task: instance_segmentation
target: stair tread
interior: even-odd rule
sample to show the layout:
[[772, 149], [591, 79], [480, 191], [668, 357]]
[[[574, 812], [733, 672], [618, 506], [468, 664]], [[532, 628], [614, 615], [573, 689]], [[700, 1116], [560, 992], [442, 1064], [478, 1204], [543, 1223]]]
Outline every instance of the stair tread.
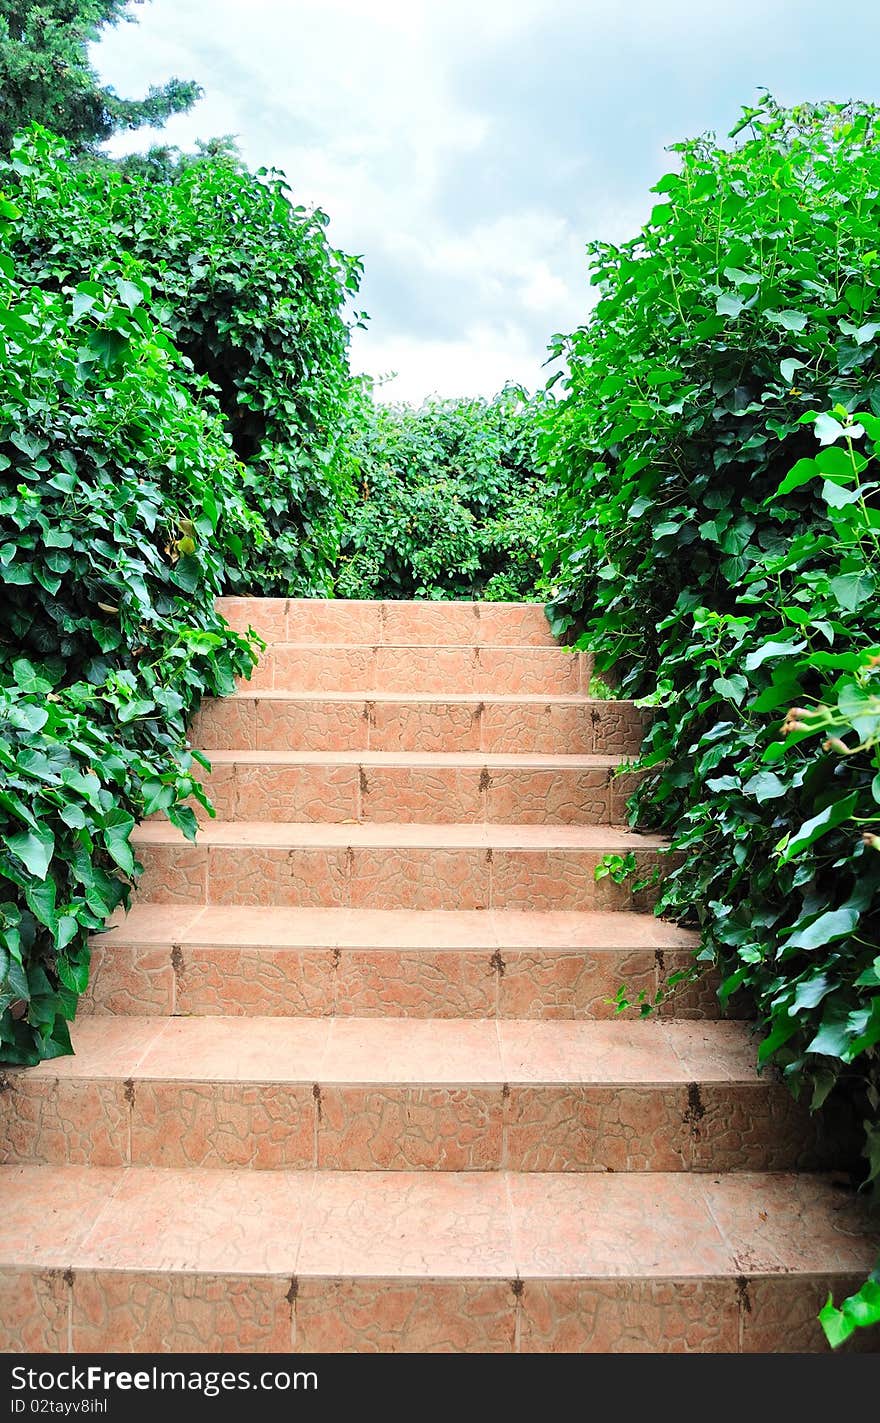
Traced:
[[694, 1083], [771, 1085], [775, 1078], [757, 1075], [753, 1040], [746, 1026], [735, 1022], [453, 1019], [370, 1017], [131, 1017], [113, 1019], [84, 1017], [72, 1030], [75, 1056], [52, 1059], [30, 1069], [10, 1069], [11, 1080], [30, 1083], [85, 1080], [268, 1083], [448, 1086], [464, 1084], [615, 1086], [688, 1086]]
[[534, 752], [515, 752], [491, 753], [473, 750], [437, 752], [373, 750], [303, 750], [291, 748], [281, 750], [223, 749], [204, 752], [212, 764], [281, 765], [305, 765], [314, 766], [337, 765], [420, 768], [484, 768], [613, 769], [626, 763], [629, 758], [621, 755], [598, 753], [559, 754]]
[[878, 1242], [861, 1202], [834, 1190], [825, 1177], [790, 1173], [487, 1173], [258, 1171], [128, 1167], [8, 1166], [0, 1168], [4, 1208], [0, 1222], [0, 1263], [8, 1269], [129, 1271], [234, 1276], [435, 1279], [688, 1279], [857, 1274], [872, 1268]]
[[651, 915], [622, 911], [542, 911], [310, 908], [219, 906], [194, 906], [135, 902], [127, 915], [119, 917], [97, 940], [104, 947], [158, 944], [223, 947], [276, 947], [414, 949], [522, 948], [570, 951], [642, 948], [652, 949], [695, 948], [700, 940], [697, 934]]
[[634, 703], [621, 699], [599, 699], [573, 693], [536, 693], [522, 692], [510, 693], [490, 692], [432, 691], [351, 690], [269, 689], [244, 686], [239, 687], [227, 698], [207, 700], [206, 705], [217, 705], [228, 700], [268, 700], [287, 701], [399, 703], [448, 703], [473, 705], [494, 704], [565, 705], [630, 708]]
[[[373, 822], [367, 823], [214, 821], [199, 826], [198, 843], [205, 845], [281, 847], [375, 847], [398, 846], [442, 848], [473, 847], [491, 849], [585, 849], [612, 853], [664, 847], [668, 843], [663, 836], [635, 833], [616, 826], [590, 825], [544, 825], [538, 824]], [[167, 821], [145, 821], [132, 831], [132, 844], [173, 845], [186, 843], [184, 835]]]

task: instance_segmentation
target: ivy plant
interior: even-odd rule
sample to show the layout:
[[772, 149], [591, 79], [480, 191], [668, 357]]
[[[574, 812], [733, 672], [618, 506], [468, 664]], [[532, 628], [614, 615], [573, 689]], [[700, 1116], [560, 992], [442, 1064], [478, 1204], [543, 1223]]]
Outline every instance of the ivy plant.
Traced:
[[196, 831], [190, 796], [206, 804], [186, 737], [187, 718], [204, 694], [225, 694], [254, 665], [254, 644], [231, 631], [214, 611], [214, 599], [250, 551], [262, 548], [268, 533], [248, 505], [244, 472], [232, 450], [218, 410], [156, 319], [154, 298], [141, 268], [131, 261], [94, 263], [88, 280], [38, 286], [14, 254], [30, 221], [7, 195], [0, 198], [0, 1061], [27, 1064], [70, 1051], [68, 1027], [88, 978], [89, 937], [128, 897], [139, 868], [129, 837], [137, 819], [161, 810], [189, 837]]
[[[654, 710], [641, 761], [648, 774], [630, 804], [632, 823], [668, 832], [678, 857], [659, 897], [658, 912], [701, 928], [700, 960], [720, 966], [722, 1004], [736, 991], [751, 996], [759, 1029], [758, 1062], [776, 1065], [814, 1107], [855, 1110], [862, 1125], [862, 1185], [880, 1181], [880, 833], [878, 545], [880, 538], [880, 113], [867, 103], [781, 106], [765, 94], [721, 145], [710, 135], [673, 146], [679, 168], [660, 179], [650, 220], [631, 242], [591, 246], [596, 305], [587, 323], [556, 346], [569, 359], [563, 397], [546, 421], [544, 451], [557, 492], [547, 568], [560, 582], [552, 613], [558, 630], [579, 630], [603, 667], [618, 666], [621, 690]], [[877, 1316], [876, 1281], [860, 1297], [822, 1315], [832, 1341]]]
[[150, 283], [154, 317], [195, 371], [211, 381], [234, 451], [243, 465], [248, 501], [271, 535], [237, 575], [238, 591], [280, 596], [330, 593], [342, 522], [342, 502], [351, 478], [342, 436], [350, 393], [348, 361], [349, 308], [360, 281], [361, 262], [331, 248], [326, 236], [327, 215], [294, 204], [283, 173], [272, 171], [249, 172], [228, 145], [216, 144], [193, 156], [166, 164], [144, 161], [121, 166], [104, 161], [73, 161], [66, 143], [35, 125], [16, 141], [9, 164], [0, 165], [0, 183], [22, 211], [11, 242], [21, 274], [45, 289], [59, 291], [91, 280], [100, 263], [124, 253]]
[[508, 386], [493, 399], [430, 399], [419, 407], [379, 404], [365, 388], [352, 408], [349, 446], [354, 479], [344, 512], [345, 526], [335, 584], [337, 594], [344, 597], [519, 600], [543, 596], [542, 551], [549, 532], [546, 485], [537, 460], [538, 418], [546, 406], [546, 396], [528, 397], [520, 387]]

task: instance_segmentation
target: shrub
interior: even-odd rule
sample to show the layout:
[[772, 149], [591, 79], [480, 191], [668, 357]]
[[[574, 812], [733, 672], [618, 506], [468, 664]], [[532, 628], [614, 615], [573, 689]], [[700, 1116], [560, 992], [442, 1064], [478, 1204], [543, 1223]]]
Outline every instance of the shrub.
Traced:
[[245, 463], [247, 498], [272, 535], [238, 576], [238, 591], [282, 595], [331, 591], [330, 567], [338, 551], [342, 498], [348, 486], [348, 465], [340, 439], [349, 392], [347, 360], [348, 329], [342, 308], [358, 289], [360, 262], [330, 248], [325, 235], [326, 215], [292, 206], [283, 174], [264, 170], [252, 175], [223, 144], [183, 162], [128, 164], [72, 162], [65, 144], [35, 127], [19, 143], [0, 180], [22, 211], [12, 244], [19, 269], [34, 282], [53, 291], [91, 279], [98, 264], [121, 253], [134, 259], [153, 293], [153, 313], [183, 356], [212, 382], [237, 456]]
[[[147, 284], [133, 261], [92, 263], [88, 280], [60, 292], [27, 283], [9, 255], [33, 223], [7, 199], [0, 199], [0, 847], [0, 1061], [28, 1063], [70, 1051], [67, 1026], [88, 978], [88, 937], [127, 897], [139, 869], [129, 839], [135, 820], [160, 809], [190, 837], [195, 831], [193, 811], [183, 803], [192, 795], [204, 803], [186, 741], [186, 719], [203, 694], [224, 694], [254, 663], [251, 645], [228, 629], [212, 608], [230, 567], [240, 568], [247, 548], [260, 546], [261, 526], [246, 504], [242, 472], [211, 402], [156, 322]], [[45, 153], [40, 178], [49, 208], [69, 173], [53, 178]]]
[[[660, 201], [634, 241], [591, 247], [598, 301], [591, 319], [564, 343], [570, 363], [566, 397], [548, 419], [546, 455], [558, 487], [555, 547], [547, 559], [561, 577], [555, 625], [580, 628], [604, 667], [620, 664], [623, 694], [646, 699], [655, 709], [642, 760], [651, 772], [631, 804], [633, 821], [669, 832], [682, 860], [665, 881], [657, 911], [702, 928], [701, 958], [721, 965], [723, 1003], [738, 989], [752, 995], [760, 1032], [759, 1061], [779, 1065], [795, 1092], [806, 1092], [815, 1107], [830, 1097], [855, 1103], [863, 1123], [866, 1181], [880, 1179], [880, 942], [880, 824], [877, 573], [880, 518], [876, 461], [880, 450], [880, 159], [878, 111], [867, 104], [779, 107], [770, 97], [746, 113], [725, 147], [706, 137], [674, 146], [682, 167], [656, 184]], [[862, 1323], [872, 1313], [865, 1294], [850, 1310]]]
[[546, 403], [545, 397], [528, 398], [522, 390], [510, 386], [493, 399], [430, 400], [418, 408], [375, 404], [365, 392], [353, 412], [351, 450], [356, 479], [345, 513], [346, 526], [336, 582], [338, 596], [358, 598], [481, 598], [516, 601], [536, 596], [542, 587], [541, 556], [547, 532], [546, 489], [536, 460], [537, 416]]

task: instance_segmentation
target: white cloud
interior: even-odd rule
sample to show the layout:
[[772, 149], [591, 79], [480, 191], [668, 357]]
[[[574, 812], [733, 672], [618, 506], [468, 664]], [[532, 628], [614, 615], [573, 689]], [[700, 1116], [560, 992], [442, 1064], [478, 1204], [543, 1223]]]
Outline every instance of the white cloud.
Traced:
[[[674, 162], [661, 148], [670, 138], [714, 127], [723, 133], [761, 82], [789, 99], [875, 92], [872, 39], [880, 38], [880, 11], [875, 0], [851, 0], [848, 19], [860, 45], [828, 49], [826, 0], [779, 0], [771, 13], [762, 0], [718, 8], [696, 0], [393, 0], [155, 0], [134, 11], [140, 24], [108, 31], [93, 55], [105, 80], [131, 96], [172, 75], [200, 80], [206, 96], [192, 113], [171, 119], [160, 141], [191, 147], [197, 138], [236, 132], [248, 163], [284, 168], [298, 200], [322, 206], [331, 216], [330, 239], [366, 259], [363, 304], [372, 316], [369, 330], [353, 337], [354, 364], [375, 374], [395, 368], [400, 376], [384, 395], [417, 400], [425, 393], [489, 393], [510, 378], [539, 385], [549, 336], [579, 324], [591, 303], [584, 248], [590, 238], [619, 240], [633, 233], [652, 207], [648, 187]], [[115, 140], [116, 151], [143, 147], [148, 136], [137, 134]]]

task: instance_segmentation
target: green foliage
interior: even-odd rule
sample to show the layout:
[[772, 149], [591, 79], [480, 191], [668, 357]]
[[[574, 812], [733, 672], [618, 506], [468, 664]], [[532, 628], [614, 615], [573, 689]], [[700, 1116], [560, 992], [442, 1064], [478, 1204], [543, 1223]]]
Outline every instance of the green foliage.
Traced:
[[88, 937], [127, 896], [139, 869], [128, 837], [137, 819], [161, 810], [189, 836], [196, 828], [188, 797], [204, 802], [186, 740], [186, 720], [204, 694], [226, 694], [254, 662], [250, 643], [227, 629], [212, 607], [224, 585], [226, 565], [237, 566], [262, 537], [260, 523], [246, 506], [242, 472], [209, 398], [158, 325], [147, 284], [132, 264], [110, 260], [91, 266], [90, 279], [60, 292], [24, 281], [10, 255], [28, 221], [6, 197], [0, 197], [0, 1062], [31, 1063], [69, 1051], [68, 1025], [88, 976]]
[[618, 664], [622, 694], [644, 699], [655, 714], [642, 757], [649, 774], [631, 803], [633, 820], [669, 833], [680, 860], [664, 883], [658, 911], [702, 928], [702, 955], [721, 966], [723, 1003], [738, 989], [751, 995], [762, 1035], [758, 1059], [775, 1063], [816, 1108], [833, 1092], [854, 1101], [863, 1121], [868, 1181], [880, 1177], [880, 894], [880, 757], [878, 570], [880, 415], [880, 114], [871, 106], [822, 104], [783, 111], [769, 97], [738, 126], [739, 143], [720, 147], [710, 136], [675, 146], [682, 168], [657, 183], [660, 200], [639, 237], [619, 247], [598, 243], [591, 248], [598, 299], [592, 318], [565, 343], [571, 366], [566, 396], [548, 422], [546, 454], [558, 487], [555, 546], [547, 561], [561, 570], [556, 627], [577, 627], [604, 667]]
[[541, 556], [548, 533], [546, 489], [536, 458], [537, 421], [546, 404], [546, 397], [528, 397], [520, 388], [508, 387], [493, 399], [430, 400], [418, 408], [376, 404], [365, 394], [353, 411], [352, 460], [357, 475], [346, 512], [346, 527], [336, 584], [336, 593], [342, 597], [521, 600], [540, 596], [545, 587], [541, 574]]
[[115, 131], [160, 125], [171, 115], [189, 110], [202, 92], [195, 82], [172, 79], [161, 86], [152, 86], [144, 100], [124, 100], [109, 87], [102, 87], [88, 56], [88, 46], [98, 39], [103, 28], [128, 18], [131, 0], [0, 0], [0, 153], [9, 153], [14, 134], [33, 120], [67, 138], [77, 150], [88, 149], [108, 139]]
[[350, 387], [347, 363], [348, 328], [342, 307], [358, 288], [361, 264], [328, 246], [325, 214], [292, 206], [284, 177], [276, 172], [249, 173], [222, 142], [189, 161], [127, 166], [72, 162], [62, 144], [42, 130], [25, 136], [0, 179], [23, 212], [13, 248], [21, 270], [39, 285], [56, 290], [91, 280], [98, 264], [121, 254], [152, 291], [154, 314], [184, 358], [213, 383], [235, 453], [245, 463], [248, 500], [272, 535], [238, 580], [237, 591], [280, 596], [332, 591], [331, 567], [338, 551], [342, 500], [349, 486], [349, 468], [341, 440]]

